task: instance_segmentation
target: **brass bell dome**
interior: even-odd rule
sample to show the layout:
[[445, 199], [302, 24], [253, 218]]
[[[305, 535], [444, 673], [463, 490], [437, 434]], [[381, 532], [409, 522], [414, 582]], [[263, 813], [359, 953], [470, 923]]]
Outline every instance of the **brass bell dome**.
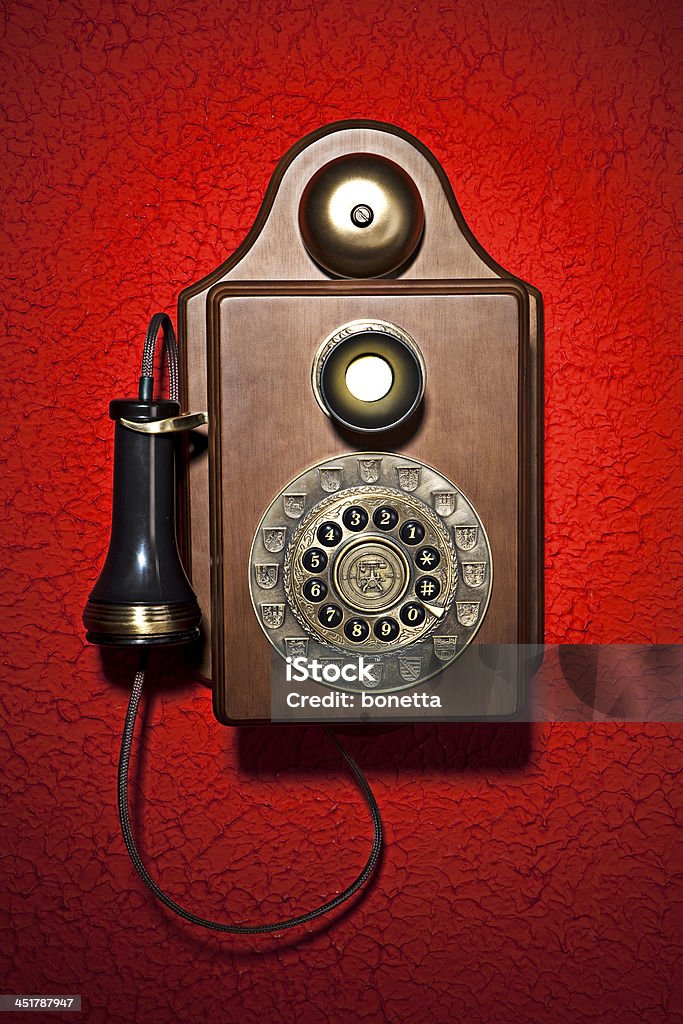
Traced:
[[305, 246], [312, 258], [331, 274], [346, 278], [369, 278], [386, 276], [401, 267], [416, 250], [424, 228], [424, 210], [419, 192], [412, 178], [395, 162], [375, 154], [358, 153], [342, 156], [326, 164], [316, 172], [305, 187], [299, 206], [299, 226]]

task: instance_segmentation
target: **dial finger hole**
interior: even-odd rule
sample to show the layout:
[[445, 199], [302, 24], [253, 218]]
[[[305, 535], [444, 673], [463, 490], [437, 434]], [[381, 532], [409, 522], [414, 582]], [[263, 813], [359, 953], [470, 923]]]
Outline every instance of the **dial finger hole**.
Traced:
[[335, 628], [340, 624], [343, 618], [343, 613], [341, 608], [332, 604], [326, 604], [319, 609], [318, 616], [318, 620], [323, 627], [328, 628]]
[[415, 591], [418, 597], [424, 601], [432, 601], [436, 599], [440, 593], [441, 587], [439, 580], [432, 576], [423, 576], [416, 582]]
[[342, 520], [345, 527], [352, 532], [358, 532], [364, 529], [367, 525], [369, 517], [367, 512], [362, 506], [351, 506], [343, 512]]
[[389, 643], [394, 641], [398, 637], [400, 629], [398, 622], [394, 618], [386, 617], [378, 620], [375, 624], [373, 631], [376, 638], [382, 642]]
[[399, 517], [396, 509], [391, 506], [384, 505], [377, 508], [373, 516], [373, 522], [377, 528], [384, 531], [388, 531], [394, 528], [398, 522]]
[[358, 643], [364, 642], [368, 638], [370, 630], [368, 623], [363, 619], [355, 618], [350, 620], [345, 624], [344, 631], [346, 636], [351, 642]]
[[424, 608], [419, 604], [415, 602], [409, 602], [401, 609], [400, 618], [404, 625], [411, 627], [415, 627], [419, 626], [424, 622], [426, 615]]
[[301, 560], [304, 567], [308, 572], [315, 573], [323, 572], [327, 566], [328, 562], [328, 557], [325, 551], [318, 548], [310, 548], [303, 553]]
[[324, 600], [328, 592], [327, 586], [323, 580], [319, 579], [310, 579], [303, 585], [303, 594], [306, 599], [314, 603]]
[[332, 521], [328, 521], [321, 524], [316, 533], [317, 538], [320, 543], [327, 547], [334, 547], [341, 541], [343, 533], [341, 527], [336, 523]]
[[426, 546], [419, 549], [415, 556], [415, 562], [418, 567], [424, 571], [430, 571], [436, 568], [439, 564], [441, 560], [440, 552], [435, 548], [431, 546]]
[[405, 544], [411, 545], [417, 545], [423, 540], [425, 533], [424, 527], [418, 520], [408, 520], [402, 526], [399, 535], [401, 539]]

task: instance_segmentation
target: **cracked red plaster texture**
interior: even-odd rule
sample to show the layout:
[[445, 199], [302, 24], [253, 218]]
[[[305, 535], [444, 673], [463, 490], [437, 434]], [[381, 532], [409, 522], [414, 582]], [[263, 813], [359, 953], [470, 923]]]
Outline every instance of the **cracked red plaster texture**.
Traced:
[[[405, 728], [347, 738], [377, 791], [387, 831], [387, 849], [377, 881], [347, 913], [298, 933], [247, 939], [216, 937], [173, 919], [147, 896], [121, 847], [115, 807], [115, 765], [133, 662], [85, 646], [79, 615], [107, 548], [113, 442], [106, 403], [135, 386], [143, 327], [153, 310], [173, 311], [179, 289], [212, 269], [236, 247], [253, 221], [276, 161], [300, 135], [338, 118], [369, 117], [396, 123], [422, 139], [443, 163], [472, 230], [496, 260], [543, 290], [546, 313], [546, 499], [547, 635], [549, 642], [681, 642], [681, 375], [675, 325], [680, 320], [675, 175], [676, 6], [671, 2], [393, 2], [84, 3], [11, 1], [3, 5], [4, 197], [0, 213], [6, 333], [2, 349], [3, 626], [0, 991], [81, 993], [87, 1022], [302, 1022], [637, 1024], [681, 1020], [680, 943], [680, 727], [675, 725], [497, 725]], [[339, 890], [365, 862], [371, 832], [364, 807], [329, 744], [316, 729], [227, 730], [213, 722], [209, 693], [169, 662], [146, 710], [144, 755], [134, 772], [138, 828], [150, 868], [178, 899], [211, 916], [264, 920], [308, 908]]]

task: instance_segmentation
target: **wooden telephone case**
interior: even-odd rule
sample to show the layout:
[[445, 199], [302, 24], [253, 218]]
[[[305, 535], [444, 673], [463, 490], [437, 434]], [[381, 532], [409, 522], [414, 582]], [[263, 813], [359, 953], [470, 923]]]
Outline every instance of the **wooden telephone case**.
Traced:
[[[357, 452], [398, 453], [436, 469], [466, 494], [485, 525], [495, 566], [490, 601], [473, 643], [533, 645], [542, 641], [541, 367], [542, 307], [540, 292], [502, 269], [474, 239], [461, 214], [446, 175], [431, 153], [412, 136], [392, 126], [364, 121], [347, 121], [318, 130], [295, 145], [278, 164], [254, 225], [238, 250], [213, 273], [183, 291], [178, 302], [185, 408], [209, 410], [209, 448], [189, 459], [180, 533], [185, 532], [185, 562], [203, 612], [202, 674], [213, 682], [215, 716], [226, 725], [270, 720], [271, 650], [250, 597], [250, 550], [257, 526], [274, 497], [307, 467]], [[325, 270], [310, 254], [300, 232], [301, 195], [319, 170], [350, 154], [372, 154], [398, 164], [416, 185], [424, 210], [424, 228], [418, 245], [399, 269], [381, 277], [339, 277]], [[312, 388], [312, 366], [322, 342], [342, 326], [359, 321], [394, 323], [415, 340], [424, 361], [425, 387], [420, 407], [407, 423], [369, 437], [348, 429], [323, 413]], [[515, 709], [487, 706], [479, 714], [507, 715]]]

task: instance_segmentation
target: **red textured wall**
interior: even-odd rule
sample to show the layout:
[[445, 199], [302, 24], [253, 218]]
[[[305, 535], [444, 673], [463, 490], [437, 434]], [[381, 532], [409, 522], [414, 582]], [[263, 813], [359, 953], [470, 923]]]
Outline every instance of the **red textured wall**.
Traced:
[[[115, 767], [132, 661], [85, 646], [79, 616], [107, 546], [112, 448], [107, 401], [135, 386], [143, 327], [153, 310], [174, 310], [178, 290], [222, 261], [247, 233], [277, 159], [302, 134], [339, 118], [370, 117], [396, 123], [422, 139], [443, 163], [474, 234], [499, 262], [542, 289], [546, 306], [547, 633], [549, 641], [681, 642], [681, 373], [676, 360], [675, 122], [674, 0], [440, 2], [123, 3], [4, 3], [2, 274], [7, 333], [2, 346], [3, 651], [0, 871], [0, 991], [82, 993], [87, 1021], [192, 1022], [502, 1022], [508, 1024], [677, 1021], [675, 975], [680, 976], [680, 901], [674, 829], [681, 812], [681, 727], [674, 725], [435, 726], [352, 736], [348, 743], [368, 772], [382, 805], [389, 845], [376, 884], [347, 913], [297, 934], [241, 940], [205, 934], [168, 915], [148, 898], [124, 854], [115, 812]], [[213, 722], [209, 692], [167, 668], [148, 710], [138, 826], [151, 867], [173, 893], [205, 913], [260, 920], [310, 907], [340, 889], [364, 861], [370, 836], [366, 812], [329, 744], [316, 729], [226, 730]]]

